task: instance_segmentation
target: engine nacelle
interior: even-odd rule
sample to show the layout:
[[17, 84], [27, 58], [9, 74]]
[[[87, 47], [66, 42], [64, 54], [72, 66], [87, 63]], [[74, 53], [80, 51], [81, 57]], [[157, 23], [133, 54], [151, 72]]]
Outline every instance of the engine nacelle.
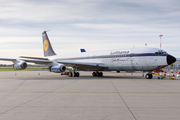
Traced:
[[28, 68], [27, 67], [27, 63], [24, 61], [18, 61], [13, 65], [14, 69], [21, 70]]
[[59, 73], [66, 71], [66, 66], [63, 65], [63, 64], [60, 64], [50, 67], [50, 71], [52, 72]]

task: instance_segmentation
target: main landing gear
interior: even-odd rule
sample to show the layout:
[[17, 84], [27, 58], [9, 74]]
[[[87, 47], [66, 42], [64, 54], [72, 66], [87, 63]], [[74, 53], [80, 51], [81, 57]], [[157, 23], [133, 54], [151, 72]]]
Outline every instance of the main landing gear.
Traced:
[[93, 72], [92, 75], [94, 78], [96, 76], [101, 77], [104, 75], [102, 74], [104, 73], [100, 72], [96, 71], [98, 72]]
[[80, 76], [79, 72], [69, 72], [68, 77], [79, 77]]
[[147, 73], [145, 76], [146, 79], [152, 79], [153, 77], [154, 76], [150, 73]]

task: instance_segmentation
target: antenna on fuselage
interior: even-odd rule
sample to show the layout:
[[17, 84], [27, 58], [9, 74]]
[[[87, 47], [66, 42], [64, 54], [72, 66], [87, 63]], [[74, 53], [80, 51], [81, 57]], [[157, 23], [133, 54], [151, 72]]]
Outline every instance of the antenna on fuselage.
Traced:
[[161, 48], [161, 37], [163, 37], [163, 35], [161, 34], [159, 35], [160, 39], [160, 50]]

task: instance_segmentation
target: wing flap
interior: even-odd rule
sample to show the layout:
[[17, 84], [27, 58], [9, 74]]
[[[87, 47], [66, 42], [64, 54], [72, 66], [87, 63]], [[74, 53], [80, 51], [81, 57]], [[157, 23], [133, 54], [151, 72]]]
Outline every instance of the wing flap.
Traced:
[[104, 64], [102, 63], [93, 63], [79, 62], [69, 62], [63, 61], [59, 61], [57, 62], [66, 65], [64, 66], [69, 66], [75, 68], [77, 68], [79, 70], [90, 71], [94, 71], [95, 69], [95, 71], [107, 69], [109, 68]]
[[39, 60], [27, 59], [19, 59], [27, 62], [29, 62], [37, 64], [45, 64], [52, 63], [52, 61], [48, 60]]

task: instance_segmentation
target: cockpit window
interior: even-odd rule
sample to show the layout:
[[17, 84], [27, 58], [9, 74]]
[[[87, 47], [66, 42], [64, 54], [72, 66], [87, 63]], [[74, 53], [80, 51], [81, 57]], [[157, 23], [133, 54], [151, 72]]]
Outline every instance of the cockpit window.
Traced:
[[168, 53], [164, 51], [163, 54], [168, 54]]
[[157, 52], [154, 53], [157, 55], [168, 54], [166, 51], [160, 50]]

